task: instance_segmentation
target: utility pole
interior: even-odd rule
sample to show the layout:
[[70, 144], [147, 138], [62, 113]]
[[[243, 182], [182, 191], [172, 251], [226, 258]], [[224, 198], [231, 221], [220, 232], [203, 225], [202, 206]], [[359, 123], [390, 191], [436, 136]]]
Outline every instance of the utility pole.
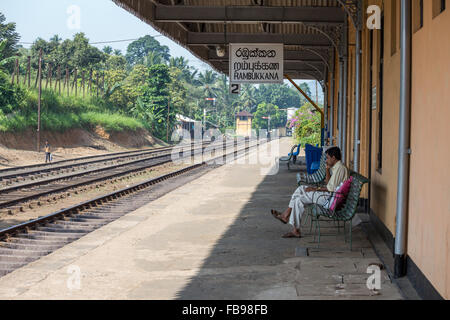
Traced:
[[169, 125], [169, 121], [170, 105], [170, 98], [169, 96], [168, 103], [168, 111], [167, 116], [166, 131], [166, 141], [169, 142], [168, 135]]
[[315, 82], [316, 96], [316, 104], [318, 105], [319, 104], [318, 99], [318, 90], [317, 79]]
[[41, 99], [42, 83], [41, 79], [42, 57], [42, 49], [40, 49], [39, 55], [38, 74], [38, 86], [39, 84], [38, 91], [38, 115], [37, 134], [37, 152], [40, 152], [40, 128], [41, 116], [40, 112], [41, 106]]

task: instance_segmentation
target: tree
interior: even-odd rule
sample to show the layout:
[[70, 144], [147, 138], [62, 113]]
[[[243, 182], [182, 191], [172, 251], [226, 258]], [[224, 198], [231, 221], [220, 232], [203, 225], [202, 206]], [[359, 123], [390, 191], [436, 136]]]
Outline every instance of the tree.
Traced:
[[16, 59], [14, 56], [6, 57], [7, 54], [4, 52], [8, 49], [7, 48], [8, 41], [5, 39], [0, 42], [0, 71], [2, 68], [5, 72], [8, 64]]
[[147, 67], [143, 65], [135, 65], [128, 75], [123, 83], [123, 87], [124, 93], [127, 98], [127, 109], [131, 112], [132, 116], [136, 114], [136, 111], [132, 111], [133, 108], [136, 107], [137, 100], [148, 90], [148, 86], [147, 82], [149, 77], [149, 71]]
[[170, 67], [169, 70], [171, 81], [169, 85], [170, 101], [170, 107], [174, 110], [179, 110], [183, 114], [187, 115], [189, 112], [188, 107], [185, 102], [187, 94], [187, 90], [183, 81], [183, 75], [181, 70], [175, 67]]
[[156, 52], [150, 52], [144, 59], [142, 63], [148, 67], [150, 67], [154, 65], [163, 64], [164, 61], [163, 56]]
[[142, 105], [139, 103], [139, 108], [144, 108], [148, 119], [148, 114], [152, 114], [152, 133], [159, 138], [164, 139], [166, 135], [166, 126], [168, 125], [170, 133], [176, 120], [176, 108], [170, 108], [170, 112], [168, 114], [168, 105], [170, 97], [169, 87], [171, 80], [169, 69], [169, 67], [163, 64], [158, 65], [154, 65], [149, 68], [149, 75], [147, 83], [147, 87], [141, 99]]
[[106, 61], [105, 65], [108, 70], [112, 70], [123, 69], [123, 71], [126, 67], [126, 63], [127, 64], [126, 60], [123, 56], [111, 55], [110, 55]]
[[158, 55], [162, 57], [162, 62], [167, 62], [170, 57], [169, 52], [169, 48], [166, 46], [162, 46], [157, 40], [150, 36], [146, 35], [131, 43], [130, 44], [127, 49], [126, 58], [130, 66], [133, 66], [137, 64], [144, 64], [144, 59], [148, 56], [151, 51]]
[[5, 52], [7, 48], [8, 41], [5, 39], [0, 42], [0, 116], [2, 116], [6, 113], [11, 113], [18, 101], [20, 101], [23, 93], [20, 89], [11, 83], [8, 76], [4, 71], [6, 67], [11, 61], [15, 60], [15, 57], [4, 57], [6, 56]]
[[315, 145], [320, 143], [321, 135], [321, 117], [320, 113], [315, 110], [310, 103], [306, 103], [296, 112], [296, 116], [291, 120], [290, 127], [294, 128], [294, 135], [296, 140], [303, 145], [307, 144]]
[[60, 38], [56, 35], [48, 42], [41, 38], [36, 39], [31, 48], [33, 68], [37, 68], [40, 48], [43, 52], [44, 64], [48, 62], [54, 65], [58, 64], [62, 66], [66, 66], [70, 68], [87, 69], [95, 68], [106, 61], [108, 55], [104, 53], [95, 47], [89, 45], [89, 40], [85, 37], [84, 33], [76, 33], [73, 40], [67, 39], [62, 42]]
[[[13, 56], [17, 54], [18, 44], [19, 38], [20, 40], [20, 35], [16, 31], [16, 23], [5, 23], [6, 18], [3, 13], [0, 12], [0, 41], [6, 40], [6, 43], [3, 49], [1, 54], [0, 59], [4, 59]], [[10, 61], [5, 64], [5, 68], [9, 71], [7, 72], [12, 72], [14, 67], [14, 63]]]
[[271, 125], [270, 129], [277, 128], [286, 124], [282, 122], [282, 113], [277, 106], [271, 103], [267, 103], [263, 102], [264, 103], [259, 104], [255, 113], [254, 114], [254, 119], [252, 125], [253, 129], [268, 129], [268, 119], [263, 119], [263, 117], [271, 117], [270, 121]]
[[251, 84], [243, 84], [241, 88], [240, 104], [240, 108], [241, 110], [245, 110], [252, 113], [255, 112], [258, 105], [257, 95], [257, 91], [255, 86]]
[[102, 51], [107, 54], [110, 55], [112, 54], [113, 50], [114, 49], [110, 46], [105, 46]]

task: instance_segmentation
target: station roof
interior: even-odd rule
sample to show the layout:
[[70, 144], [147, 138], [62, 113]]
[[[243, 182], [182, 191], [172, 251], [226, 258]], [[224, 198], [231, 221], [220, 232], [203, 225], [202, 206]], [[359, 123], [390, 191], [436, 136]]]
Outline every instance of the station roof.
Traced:
[[[324, 80], [326, 65], [330, 66], [331, 50], [339, 40], [338, 34], [346, 21], [350, 6], [346, 5], [357, 0], [112, 0], [118, 5], [124, 8], [159, 31], [184, 47], [218, 71], [227, 74], [229, 70], [228, 63], [228, 43], [284, 43], [284, 73], [295, 79], [309, 79]], [[217, 55], [217, 47], [225, 49], [227, 53], [222, 57]]]

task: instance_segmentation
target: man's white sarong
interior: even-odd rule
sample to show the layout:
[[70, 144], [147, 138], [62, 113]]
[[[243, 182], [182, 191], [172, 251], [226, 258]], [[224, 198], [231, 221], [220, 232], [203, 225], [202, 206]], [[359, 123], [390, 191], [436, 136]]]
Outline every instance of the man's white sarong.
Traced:
[[304, 209], [304, 204], [317, 203], [323, 206], [327, 205], [330, 197], [330, 193], [317, 191], [307, 192], [305, 190], [308, 186], [299, 186], [296, 190], [292, 196], [289, 206], [292, 210], [289, 220], [289, 224], [293, 225], [295, 228], [300, 229], [301, 220]]

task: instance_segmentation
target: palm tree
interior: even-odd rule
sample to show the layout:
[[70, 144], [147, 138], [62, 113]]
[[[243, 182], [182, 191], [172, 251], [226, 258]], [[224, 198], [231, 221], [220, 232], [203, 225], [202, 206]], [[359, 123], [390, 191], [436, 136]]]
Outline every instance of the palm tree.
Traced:
[[198, 85], [202, 88], [204, 95], [205, 98], [216, 98], [217, 96], [218, 89], [215, 85], [215, 83], [217, 79], [217, 74], [211, 70], [205, 70], [205, 72], [204, 73], [200, 73], [197, 80], [198, 80]]
[[163, 64], [164, 62], [163, 56], [156, 52], [152, 51], [144, 58], [144, 65], [148, 66], [146, 67], [150, 67], [153, 65], [159, 64]]
[[184, 81], [188, 83], [192, 83], [195, 77], [196, 71], [191, 73], [192, 68], [189, 64], [189, 60], [188, 60], [181, 56], [182, 57], [171, 57], [169, 61], [169, 67], [171, 67], [179, 69], [182, 73], [182, 77]]
[[257, 91], [255, 86], [250, 84], [243, 84], [241, 90], [242, 93], [240, 97], [241, 102], [241, 107], [242, 109], [252, 113], [256, 111], [257, 107], [256, 92]]

